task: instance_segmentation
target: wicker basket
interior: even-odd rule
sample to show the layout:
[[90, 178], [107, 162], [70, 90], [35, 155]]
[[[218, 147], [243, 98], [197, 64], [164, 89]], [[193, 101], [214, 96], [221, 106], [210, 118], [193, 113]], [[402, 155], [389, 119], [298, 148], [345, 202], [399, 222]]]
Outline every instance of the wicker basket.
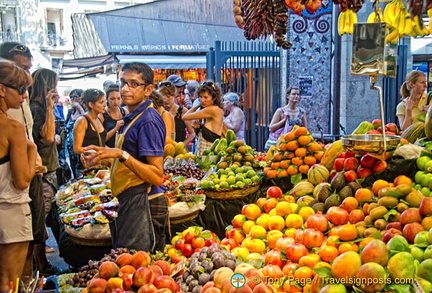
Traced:
[[256, 192], [260, 187], [261, 186], [261, 182], [257, 182], [240, 189], [230, 188], [209, 189], [205, 190], [204, 191], [207, 197], [214, 199], [232, 199], [245, 197], [251, 194]]
[[190, 213], [185, 214], [180, 216], [172, 217], [169, 218], [171, 224], [176, 224], [195, 219], [199, 214], [200, 210], [197, 210]]
[[70, 240], [75, 243], [79, 245], [88, 246], [110, 246], [112, 245], [112, 241], [111, 238], [107, 239], [92, 239], [78, 238], [71, 235], [69, 235]]

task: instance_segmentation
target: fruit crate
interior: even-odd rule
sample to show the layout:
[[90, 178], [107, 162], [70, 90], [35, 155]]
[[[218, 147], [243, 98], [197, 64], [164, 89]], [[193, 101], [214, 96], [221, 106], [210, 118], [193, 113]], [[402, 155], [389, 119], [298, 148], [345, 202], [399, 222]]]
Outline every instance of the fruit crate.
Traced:
[[247, 186], [243, 188], [230, 188], [208, 189], [204, 189], [204, 191], [207, 197], [214, 199], [221, 199], [223, 200], [239, 198], [245, 197], [258, 191], [261, 185], [261, 182], [257, 182]]

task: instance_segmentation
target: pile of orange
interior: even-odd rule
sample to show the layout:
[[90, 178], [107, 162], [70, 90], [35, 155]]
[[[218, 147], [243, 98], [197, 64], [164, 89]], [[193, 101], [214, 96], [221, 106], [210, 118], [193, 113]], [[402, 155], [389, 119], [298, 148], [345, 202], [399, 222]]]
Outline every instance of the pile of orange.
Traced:
[[306, 127], [295, 126], [291, 131], [283, 136], [279, 143], [277, 148], [274, 152], [264, 169], [264, 174], [269, 178], [280, 178], [298, 174], [306, 174], [311, 166], [321, 161], [324, 151], [319, 143], [315, 141], [311, 134]]

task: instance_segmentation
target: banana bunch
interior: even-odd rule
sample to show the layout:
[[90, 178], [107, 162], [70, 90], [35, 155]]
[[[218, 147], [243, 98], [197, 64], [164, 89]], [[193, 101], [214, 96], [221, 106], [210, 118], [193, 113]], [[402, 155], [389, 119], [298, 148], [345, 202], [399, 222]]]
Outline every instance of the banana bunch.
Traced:
[[410, 35], [414, 37], [423, 37], [430, 34], [430, 33], [429, 29], [425, 26], [423, 22], [420, 18], [420, 17], [416, 15], [412, 20], [413, 29]]
[[338, 31], [339, 35], [349, 34], [353, 34], [354, 28], [354, 24], [357, 23], [357, 16], [355, 12], [349, 9], [345, 11], [344, 11], [339, 14], [338, 23]]
[[427, 12], [429, 19], [429, 34], [432, 34], [432, 8], [429, 8], [427, 11]]
[[368, 17], [367, 22], [370, 23], [378, 22], [382, 22], [384, 18], [381, 8], [377, 8], [379, 9], [377, 11], [373, 11]]
[[385, 22], [389, 25], [393, 25], [396, 15], [398, 14], [400, 10], [400, 6], [401, 2], [400, 0], [393, 0], [385, 6], [384, 13], [384, 22]]

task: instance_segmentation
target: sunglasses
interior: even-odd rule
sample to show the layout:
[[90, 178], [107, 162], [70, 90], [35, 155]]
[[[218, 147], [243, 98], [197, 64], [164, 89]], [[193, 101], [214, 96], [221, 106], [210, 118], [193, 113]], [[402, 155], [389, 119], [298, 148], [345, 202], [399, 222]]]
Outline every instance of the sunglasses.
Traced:
[[26, 53], [30, 50], [29, 49], [27, 46], [23, 45], [17, 45], [13, 47], [8, 51], [8, 53], [17, 52], [22, 53]]
[[22, 86], [18, 87], [3, 83], [2, 83], [4, 86], [17, 90], [17, 92], [21, 95], [23, 95], [25, 92], [26, 94], [27, 88], [26, 86]]
[[72, 99], [78, 99], [81, 97], [77, 95], [73, 95], [69, 97], [71, 98], [70, 99], [74, 100]]
[[203, 82], [200, 84], [206, 86], [211, 87], [216, 90], [216, 86], [215, 83], [214, 83], [210, 81], [207, 81]]
[[119, 86], [122, 88], [126, 85], [130, 88], [137, 88], [139, 86], [146, 86], [150, 84], [148, 83], [139, 83], [135, 81], [130, 81], [128, 82], [124, 80], [120, 80], [119, 82]]
[[163, 81], [158, 83], [158, 88], [165, 86], [172, 86], [173, 84], [171, 82], [167, 81]]

